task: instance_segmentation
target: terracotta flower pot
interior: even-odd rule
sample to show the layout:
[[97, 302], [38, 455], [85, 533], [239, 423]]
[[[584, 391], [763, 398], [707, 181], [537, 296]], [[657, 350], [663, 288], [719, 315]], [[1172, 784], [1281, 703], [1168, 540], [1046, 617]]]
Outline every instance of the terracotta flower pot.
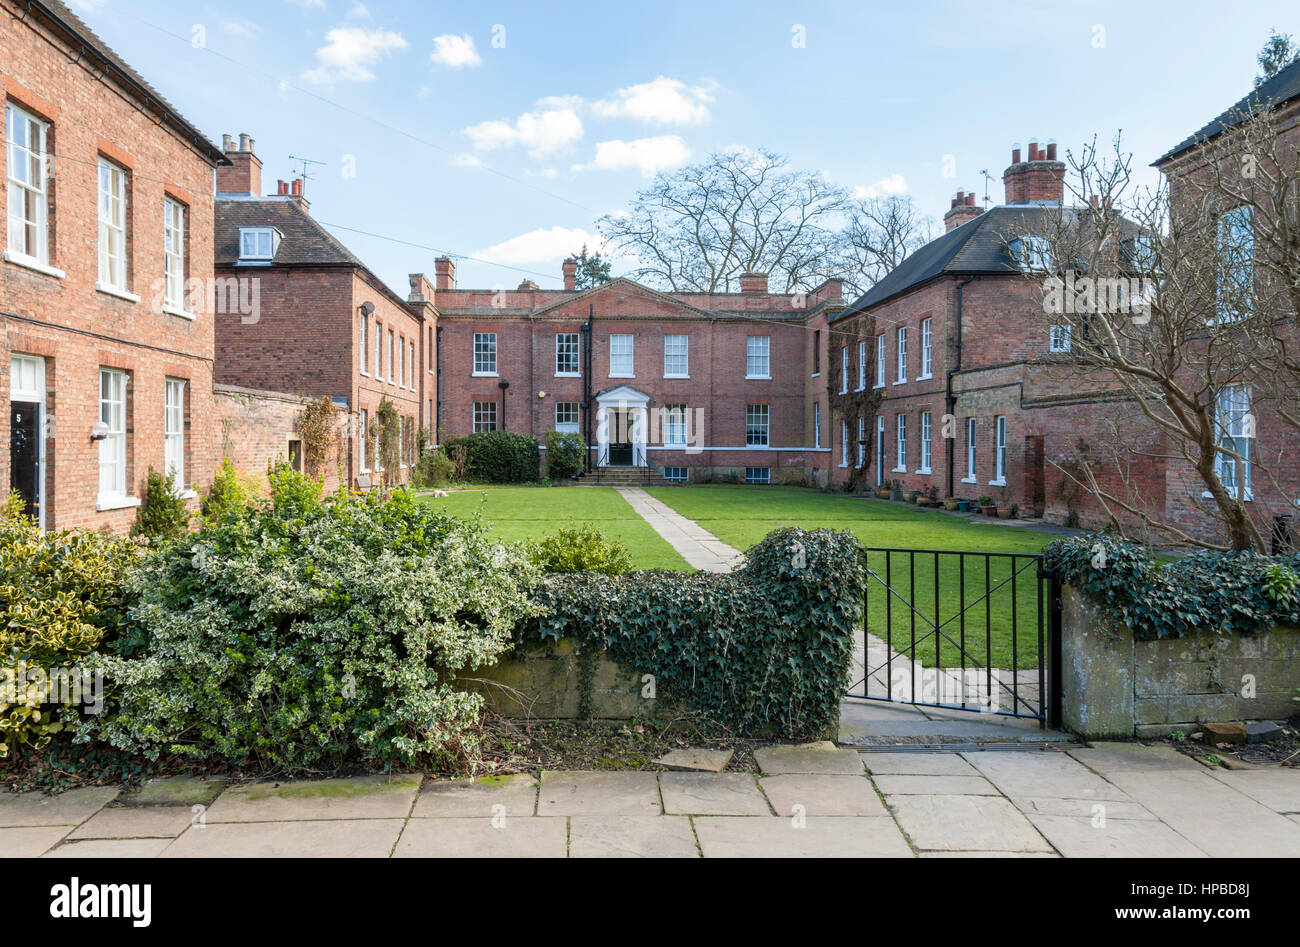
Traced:
[[998, 518], [1006, 520], [1013, 518], [1014, 514], [1014, 510], [1009, 507], [996, 507], [996, 513]]
[[984, 506], [980, 507], [980, 511], [983, 515], [992, 517], [997, 515], [997, 507], [989, 505], [991, 506]]

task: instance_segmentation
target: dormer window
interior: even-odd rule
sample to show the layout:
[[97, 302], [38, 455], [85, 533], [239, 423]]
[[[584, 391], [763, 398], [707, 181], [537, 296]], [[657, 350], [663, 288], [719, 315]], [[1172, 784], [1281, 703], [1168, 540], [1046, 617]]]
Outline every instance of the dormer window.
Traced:
[[240, 261], [269, 261], [273, 259], [277, 250], [282, 235], [275, 227], [240, 227], [240, 250], [239, 257]]
[[1007, 245], [1012, 259], [1021, 270], [1027, 272], [1039, 272], [1054, 270], [1050, 245], [1046, 236], [1031, 234], [1011, 239]]

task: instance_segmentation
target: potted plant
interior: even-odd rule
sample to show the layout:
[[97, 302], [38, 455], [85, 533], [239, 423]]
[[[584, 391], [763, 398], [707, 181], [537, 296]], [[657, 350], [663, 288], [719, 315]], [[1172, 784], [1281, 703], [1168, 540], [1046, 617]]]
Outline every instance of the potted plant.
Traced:
[[1013, 503], [1009, 506], [998, 506], [996, 509], [997, 516], [1001, 519], [1010, 519], [1014, 517], [1018, 510], [1018, 505]]
[[890, 499], [896, 501], [904, 501], [906, 498], [904, 494], [900, 480], [895, 480], [890, 481]]
[[943, 502], [944, 509], [950, 512], [957, 511], [961, 502], [959, 499], [954, 496], [944, 497]]
[[981, 495], [977, 501], [981, 513], [986, 516], [995, 516], [997, 511], [991, 496], [985, 495]]
[[875, 493], [879, 499], [886, 500], [890, 498], [891, 489], [888, 481], [882, 481], [882, 483], [876, 487]]

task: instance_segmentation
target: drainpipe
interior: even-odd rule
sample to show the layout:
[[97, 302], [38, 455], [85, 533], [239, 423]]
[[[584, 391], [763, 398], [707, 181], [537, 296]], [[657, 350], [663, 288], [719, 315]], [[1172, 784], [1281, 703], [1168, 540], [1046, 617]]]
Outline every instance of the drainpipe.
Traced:
[[592, 468], [590, 455], [591, 433], [591, 410], [592, 390], [591, 386], [593, 351], [594, 304], [589, 304], [589, 315], [587, 323], [581, 327], [584, 338], [583, 401], [584, 472], [590, 473]]
[[435, 383], [436, 415], [433, 435], [435, 442], [439, 440], [439, 430], [443, 417], [443, 404], [442, 393], [443, 377], [441, 336], [443, 332], [443, 325], [438, 325], [435, 331]]
[[[971, 276], [957, 284], [955, 359], [955, 366], [946, 372], [946, 393], [945, 397], [946, 413], [956, 421], [955, 415], [956, 397], [953, 391], [953, 377], [962, 367], [963, 288], [974, 281], [975, 277]], [[954, 430], [954, 437], [947, 439], [947, 496], [955, 496], [955, 445], [956, 439]]]
[[506, 398], [507, 390], [510, 386], [509, 382], [505, 380], [499, 380], [498, 385], [501, 392], [501, 430], [507, 430], [506, 417]]

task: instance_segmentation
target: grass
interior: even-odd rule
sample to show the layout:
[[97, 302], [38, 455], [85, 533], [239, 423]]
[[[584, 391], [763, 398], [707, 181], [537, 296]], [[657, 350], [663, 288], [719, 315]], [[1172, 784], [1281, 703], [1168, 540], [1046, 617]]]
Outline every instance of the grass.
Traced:
[[[1049, 534], [953, 516], [896, 503], [796, 488], [705, 485], [686, 488], [656, 488], [648, 492], [729, 544], [744, 551], [778, 526], [823, 527], [852, 531], [864, 546], [943, 551], [938, 555], [870, 553], [868, 566], [896, 593], [891, 595], [881, 581], [869, 580], [866, 614], [869, 630], [927, 666], [956, 667], [962, 664], [962, 643], [968, 660], [1001, 668], [1038, 666], [1038, 581], [1033, 560], [991, 557], [986, 585], [985, 558], [948, 554], [962, 552], [993, 552], [1034, 555], [1052, 538]], [[936, 616], [944, 634], [935, 635], [931, 626]], [[993, 588], [991, 599], [984, 596], [986, 588]], [[936, 576], [940, 595], [935, 600]], [[914, 626], [916, 647], [912, 650]]]
[[451, 493], [446, 498], [421, 497], [426, 502], [453, 515], [465, 518], [479, 515], [494, 536], [507, 541], [536, 540], [552, 534], [560, 527], [592, 523], [607, 537], [619, 539], [626, 546], [637, 569], [666, 569], [678, 571], [693, 571], [675, 550], [652, 529], [615, 490], [605, 487], [477, 487]]

